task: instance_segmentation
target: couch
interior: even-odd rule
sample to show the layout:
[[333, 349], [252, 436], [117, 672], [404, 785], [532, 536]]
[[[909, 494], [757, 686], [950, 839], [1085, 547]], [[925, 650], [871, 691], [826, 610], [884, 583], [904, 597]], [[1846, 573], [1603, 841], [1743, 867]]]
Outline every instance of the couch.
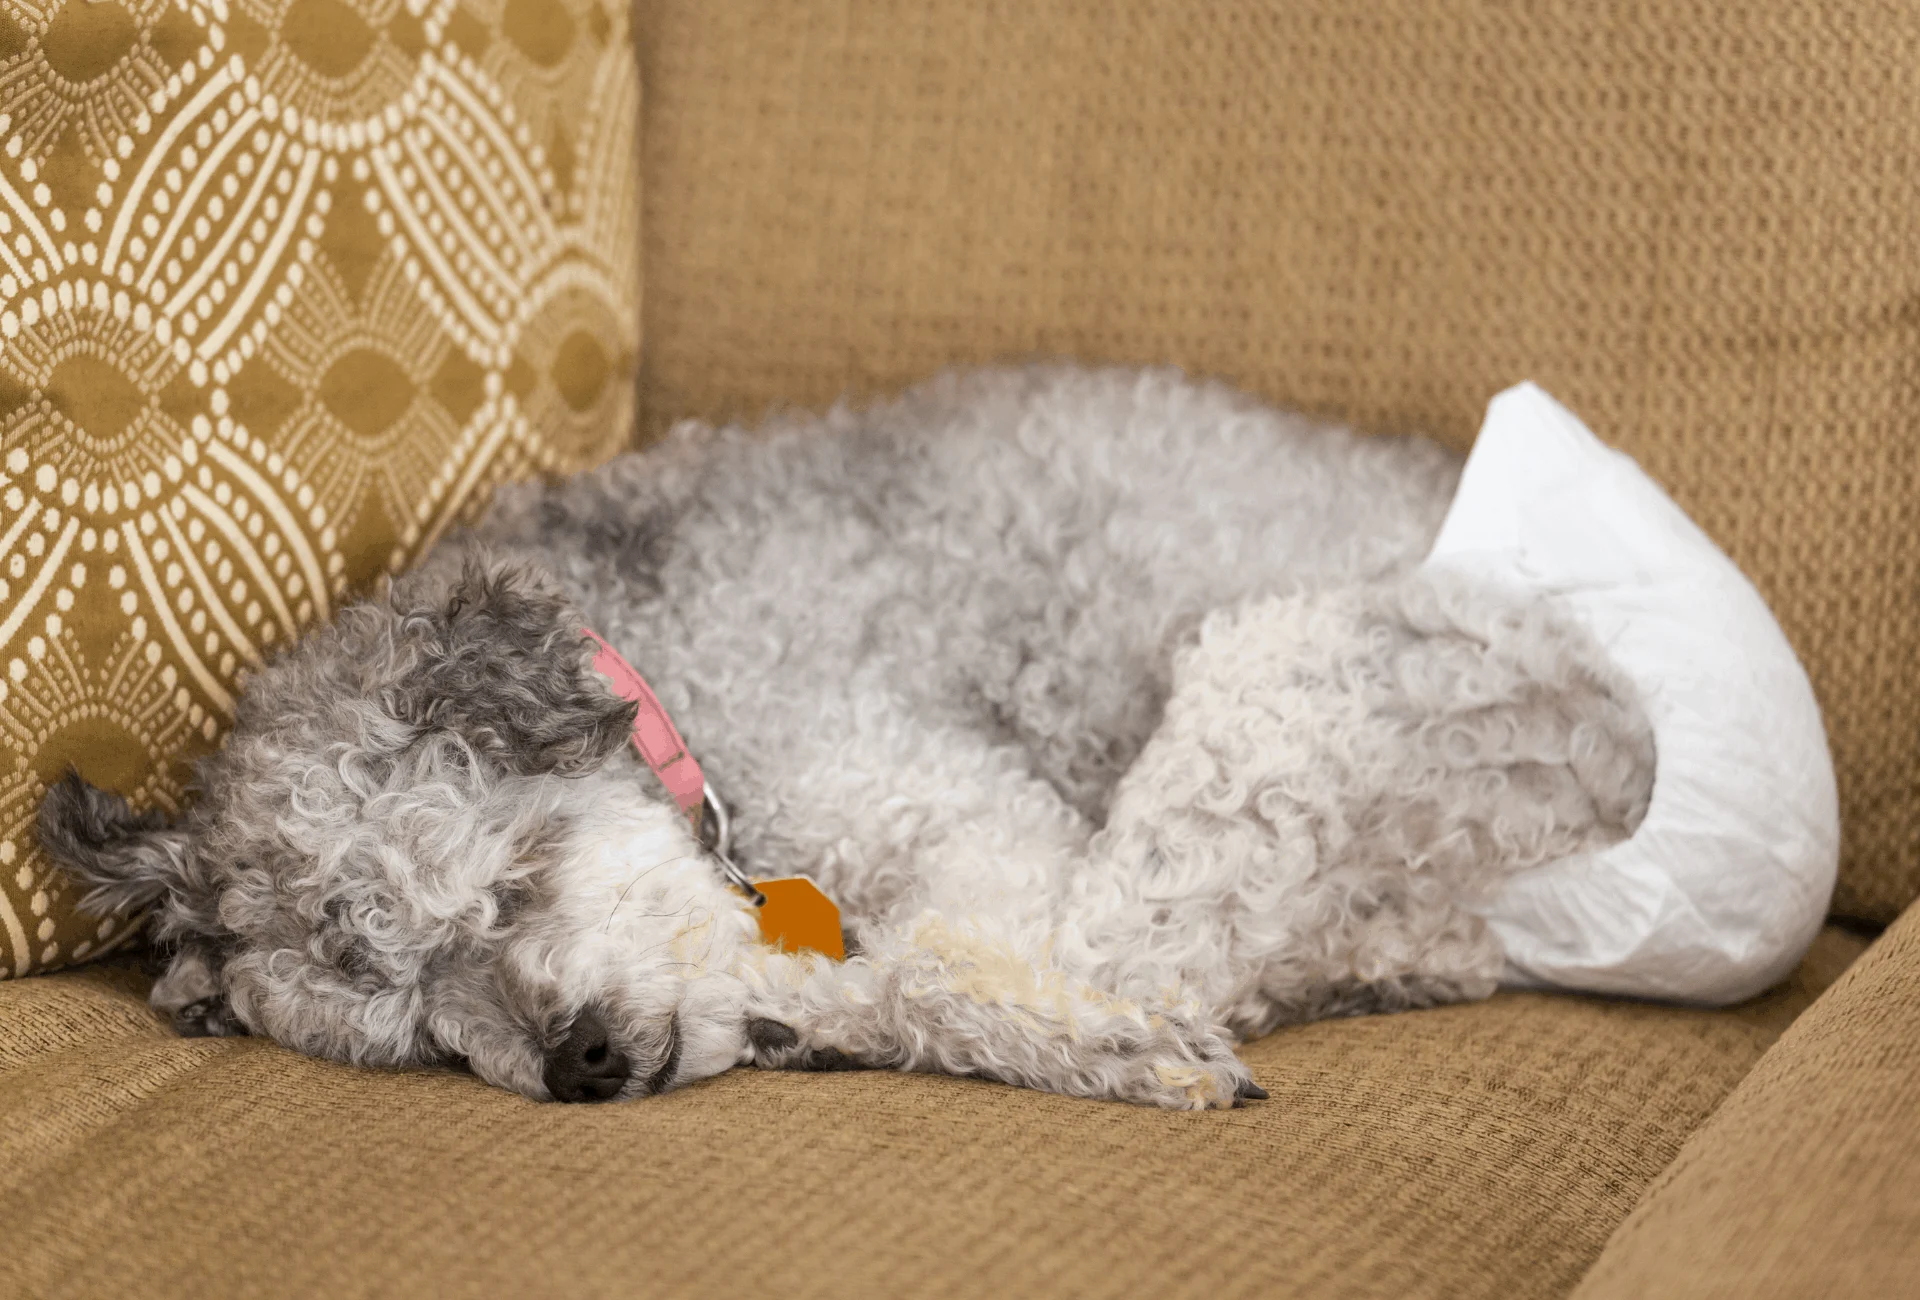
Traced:
[[[43, 663], [141, 663], [122, 604], [95, 580], [49, 625], [25, 557], [0, 605], [6, 636], [41, 638], [0, 703], [17, 761], [3, 794], [10, 980], [0, 981], [0, 1292], [24, 1295], [1156, 1295], [1724, 1297], [1920, 1295], [1920, 703], [1920, 9], [1865, 0], [1785, 0], [1766, 6], [1306, 0], [644, 0], [630, 16], [599, 0], [310, 0], [35, 6], [8, 0], [0, 27], [0, 133], [24, 137], [0, 168], [23, 205], [86, 207], [85, 186], [39, 200], [19, 160], [90, 181], [125, 132], [133, 170], [161, 125], [138, 125], [141, 101], [75, 91], [151, 66], [153, 103], [184, 104], [235, 56], [314, 122], [371, 121], [384, 77], [420, 93], [391, 121], [396, 151], [417, 114], [486, 114], [418, 71], [498, 85], [522, 124], [520, 181], [558, 224], [565, 283], [527, 316], [509, 299], [461, 302], [432, 250], [441, 235], [380, 195], [423, 192], [434, 141], [355, 170], [384, 144], [315, 127], [315, 176], [339, 195], [312, 223], [312, 277], [289, 301], [338, 297], [339, 341], [303, 371], [293, 331], [276, 323], [220, 377], [194, 381], [197, 335], [176, 377], [114, 407], [92, 371], [33, 360], [34, 321], [6, 325], [0, 489], [62, 491], [56, 452], [151, 443], [164, 494], [168, 438], [296, 474], [339, 519], [295, 519], [329, 599], [346, 598], [477, 507], [497, 478], [582, 465], [688, 418], [727, 420], [884, 392], [948, 364], [1041, 354], [1180, 365], [1372, 431], [1422, 431], [1464, 449], [1492, 392], [1530, 376], [1644, 464], [1758, 583], [1808, 667], [1829, 726], [1846, 831], [1833, 919], [1787, 984], [1722, 1011], [1511, 991], [1479, 1004], [1286, 1028], [1243, 1049], [1270, 1100], [1226, 1113], [1164, 1114], [924, 1075], [735, 1073], [631, 1106], [540, 1106], [449, 1072], [372, 1073], [299, 1057], [260, 1040], [180, 1040], [148, 1011], [138, 948], [36, 974], [112, 946], [12, 829], [58, 760], [165, 809], [187, 796], [181, 764], [219, 735], [217, 697], [243, 669], [177, 609], [150, 667], [201, 666], [116, 713], [105, 669], [31, 712]], [[229, 28], [198, 82], [179, 80], [215, 21]], [[30, 133], [36, 94], [80, 108]], [[301, 625], [304, 615], [267, 565], [258, 579]], [[110, 281], [94, 338], [116, 337]]]

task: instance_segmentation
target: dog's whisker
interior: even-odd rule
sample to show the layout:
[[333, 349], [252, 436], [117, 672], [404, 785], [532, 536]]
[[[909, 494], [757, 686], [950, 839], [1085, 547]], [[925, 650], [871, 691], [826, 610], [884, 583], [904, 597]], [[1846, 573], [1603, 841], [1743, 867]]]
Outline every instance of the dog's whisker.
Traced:
[[[679, 855], [654, 864], [635, 876], [621, 892], [603, 925], [603, 933], [610, 929], [611, 923], [632, 890], [639, 882], [666, 866], [691, 860], [691, 855]], [[651, 916], [656, 914], [641, 914]]]

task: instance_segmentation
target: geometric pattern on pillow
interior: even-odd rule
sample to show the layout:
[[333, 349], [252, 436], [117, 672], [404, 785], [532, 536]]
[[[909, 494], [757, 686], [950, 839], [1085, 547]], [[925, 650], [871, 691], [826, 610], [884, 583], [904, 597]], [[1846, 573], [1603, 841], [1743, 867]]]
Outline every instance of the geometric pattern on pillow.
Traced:
[[142, 806], [177, 815], [187, 798], [191, 761], [220, 740], [245, 672], [382, 573], [402, 568], [509, 476], [577, 470], [622, 449], [631, 439], [638, 349], [638, 80], [626, 9], [619, 0], [59, 0], [0, 0], [0, 737], [0, 976], [27, 974], [97, 955], [127, 936], [130, 921], [89, 916], [35, 845], [31, 821], [46, 786], [70, 765]]

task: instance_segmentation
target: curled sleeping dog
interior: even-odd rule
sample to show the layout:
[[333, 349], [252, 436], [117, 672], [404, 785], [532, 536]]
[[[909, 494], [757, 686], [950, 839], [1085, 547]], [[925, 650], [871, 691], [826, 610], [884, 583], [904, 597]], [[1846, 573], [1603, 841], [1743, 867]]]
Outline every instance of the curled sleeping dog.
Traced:
[[[1285, 1022], [1487, 996], [1503, 955], [1471, 908], [1509, 873], [1623, 839], [1646, 812], [1655, 753], [1642, 708], [1592, 640], [1545, 605], [1437, 580], [1416, 571], [1450, 502], [1460, 463], [1422, 440], [1355, 437], [1173, 373], [1052, 366], [948, 374], [874, 409], [778, 419], [756, 433], [686, 426], [660, 446], [564, 482], [503, 489], [481, 525], [252, 674], [227, 743], [200, 766], [198, 802], [172, 826], [70, 776], [42, 806], [41, 839], [90, 889], [93, 909], [153, 908], [150, 933], [170, 962], [151, 999], [184, 1033], [258, 1033], [319, 1057], [379, 1066], [457, 1064], [531, 1098], [581, 1101], [654, 1094], [733, 1068], [860, 1066], [976, 1075], [1067, 1094], [1177, 1107], [1226, 1106], [1261, 1095], [1231, 1045]], [[754, 913], [628, 742], [635, 708], [598, 675], [589, 627], [644, 673], [732, 812], [734, 857], [755, 877], [810, 876], [841, 907], [853, 953], [844, 962], [762, 944]]]

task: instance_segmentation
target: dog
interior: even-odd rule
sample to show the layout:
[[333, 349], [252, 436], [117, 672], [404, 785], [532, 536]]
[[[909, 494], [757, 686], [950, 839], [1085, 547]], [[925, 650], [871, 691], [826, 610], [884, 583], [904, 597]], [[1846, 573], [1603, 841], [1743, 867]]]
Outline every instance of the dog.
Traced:
[[[758, 432], [685, 424], [657, 446], [564, 481], [502, 488], [482, 522], [250, 675], [224, 747], [199, 765], [197, 802], [172, 826], [69, 774], [44, 798], [39, 835], [100, 912], [151, 908], [150, 936], [167, 963], [150, 1000], [184, 1034], [257, 1033], [314, 1056], [378, 1067], [454, 1066], [533, 1099], [594, 1101], [658, 1094], [733, 1068], [883, 1068], [977, 1076], [1068, 1095], [1190, 1109], [1265, 1098], [1232, 1046], [1288, 1022], [1481, 998], [1495, 990], [1504, 956], [1474, 908], [1514, 872], [1598, 850], [1633, 833], [1649, 802], [1656, 756], [1644, 709], [1593, 639], [1546, 601], [1439, 579], [1419, 567], [1453, 497], [1460, 459], [1419, 438], [1361, 437], [1176, 373], [1058, 364], [948, 373], [872, 408], [771, 417]], [[599, 675], [591, 628], [644, 673], [731, 814], [733, 854], [754, 877], [808, 877], [840, 906], [851, 953], [843, 961], [763, 942], [753, 907], [629, 743], [636, 708]]]

